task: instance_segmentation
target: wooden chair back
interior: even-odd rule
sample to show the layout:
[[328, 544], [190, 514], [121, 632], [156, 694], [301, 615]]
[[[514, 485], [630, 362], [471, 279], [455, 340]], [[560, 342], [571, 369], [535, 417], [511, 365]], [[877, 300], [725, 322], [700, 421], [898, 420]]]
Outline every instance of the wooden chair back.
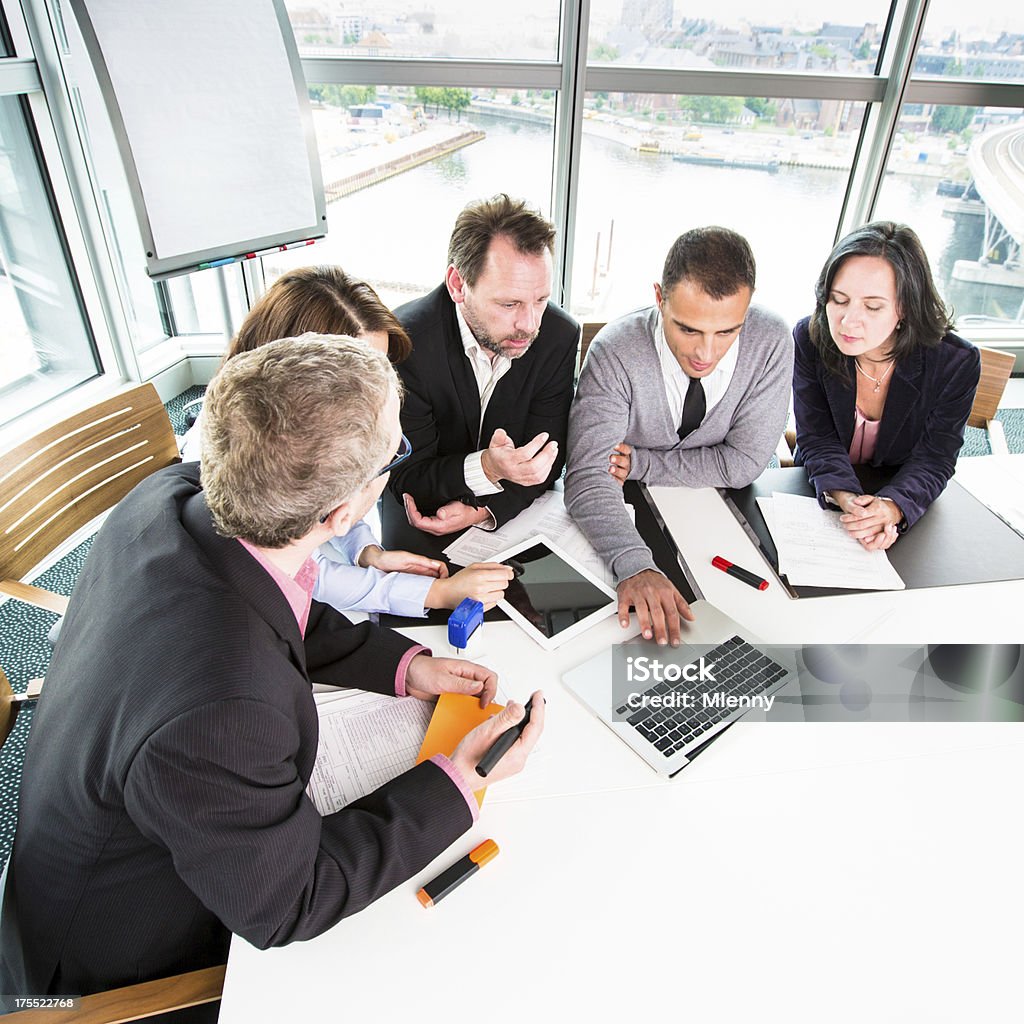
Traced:
[[99, 514], [111, 508], [140, 481], [157, 470], [178, 461], [177, 443], [167, 413], [152, 383], [142, 384], [85, 410], [45, 430], [0, 457], [0, 592], [60, 612], [66, 607], [66, 600], [55, 595], [53, 601], [41, 596], [48, 593], [19, 582], [51, 552]]
[[979, 347], [981, 358], [981, 374], [968, 422], [968, 426], [984, 428], [995, 418], [996, 412], [1015, 362], [1015, 357], [1012, 353]]
[[582, 324], [579, 364], [581, 368], [584, 362], [591, 343], [598, 332], [606, 325], [605, 322], [587, 322]]
[[25, 1010], [10, 1014], [3, 1019], [12, 1024], [67, 1024], [72, 1020], [78, 1024], [123, 1024], [218, 1000], [221, 996], [226, 966], [218, 966], [86, 996], [78, 998], [76, 1010], [61, 1009]]
[[15, 700], [15, 696], [8, 679], [2, 669], [0, 669], [0, 748], [5, 743], [13, 728], [20, 708], [20, 703]]

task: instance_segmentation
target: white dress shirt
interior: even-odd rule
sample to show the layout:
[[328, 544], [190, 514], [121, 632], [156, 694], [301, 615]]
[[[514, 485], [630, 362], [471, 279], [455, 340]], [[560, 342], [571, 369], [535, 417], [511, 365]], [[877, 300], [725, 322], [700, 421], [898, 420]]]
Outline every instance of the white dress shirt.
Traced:
[[[511, 367], [511, 359], [496, 353], [492, 360], [489, 353], [480, 346], [464, 318], [460, 303], [456, 303], [456, 312], [462, 343], [477, 383], [480, 399], [480, 423], [477, 445], [484, 443], [481, 434], [485, 413], [491, 396], [498, 382]], [[482, 451], [477, 451], [465, 456], [464, 473], [467, 485], [477, 497], [501, 492], [504, 488], [489, 480], [482, 468]]]
[[[658, 352], [668, 405], [674, 422], [677, 426], [681, 421], [684, 403], [690, 379], [669, 347], [664, 332], [662, 315], [659, 311], [655, 333], [655, 344]], [[706, 401], [705, 417], [723, 397], [731, 381], [738, 359], [741, 338], [738, 337], [711, 373], [701, 379]]]

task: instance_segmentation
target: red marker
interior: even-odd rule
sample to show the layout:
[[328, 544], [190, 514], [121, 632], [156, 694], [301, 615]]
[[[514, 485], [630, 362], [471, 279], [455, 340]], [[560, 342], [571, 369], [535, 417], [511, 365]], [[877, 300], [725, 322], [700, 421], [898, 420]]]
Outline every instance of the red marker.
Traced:
[[735, 565], [721, 556], [715, 556], [712, 560], [712, 564], [717, 568], [759, 590], [763, 591], [767, 589], [769, 585], [768, 581], [747, 570]]

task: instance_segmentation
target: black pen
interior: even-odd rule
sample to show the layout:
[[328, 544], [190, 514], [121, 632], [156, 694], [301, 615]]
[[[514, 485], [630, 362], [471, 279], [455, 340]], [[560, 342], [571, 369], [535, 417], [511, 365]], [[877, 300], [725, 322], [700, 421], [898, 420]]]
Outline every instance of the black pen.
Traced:
[[476, 773], [485, 779], [494, 769], [497, 764], [519, 738], [530, 721], [532, 706], [532, 696], [525, 705], [525, 713], [523, 719], [500, 734], [483, 756], [476, 767]]

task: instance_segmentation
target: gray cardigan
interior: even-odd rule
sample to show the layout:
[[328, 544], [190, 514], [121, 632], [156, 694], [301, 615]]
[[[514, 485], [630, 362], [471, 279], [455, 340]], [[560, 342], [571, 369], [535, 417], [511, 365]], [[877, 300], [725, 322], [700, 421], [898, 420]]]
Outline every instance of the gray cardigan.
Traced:
[[787, 423], [793, 366], [793, 340], [781, 317], [751, 304], [741, 333], [737, 364], [726, 392], [693, 433], [679, 442], [676, 423], [672, 422], [654, 337], [659, 311], [654, 305], [627, 315], [601, 329], [590, 347], [570, 413], [565, 498], [567, 508], [599, 554], [609, 563], [619, 582], [656, 564], [626, 512], [620, 486], [607, 470], [612, 447], [624, 441], [634, 447], [630, 477], [651, 485], [742, 487], [752, 482], [766, 467]]

